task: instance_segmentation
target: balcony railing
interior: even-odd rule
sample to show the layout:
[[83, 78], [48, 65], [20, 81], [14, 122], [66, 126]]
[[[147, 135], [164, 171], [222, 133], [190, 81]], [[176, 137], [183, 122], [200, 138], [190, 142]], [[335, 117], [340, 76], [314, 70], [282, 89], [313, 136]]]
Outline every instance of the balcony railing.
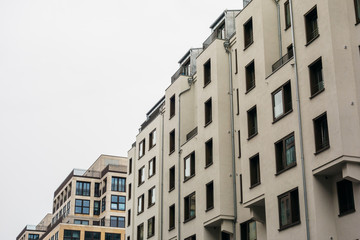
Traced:
[[189, 76], [190, 74], [187, 67], [183, 66], [181, 66], [177, 71], [171, 78], [171, 83], [175, 82], [180, 76]]
[[189, 132], [186, 136], [186, 141], [187, 141], [193, 137], [197, 135], [198, 131], [198, 129], [196, 126], [194, 129]]
[[293, 50], [291, 50], [293, 49], [289, 50], [287, 54], [286, 54], [272, 65], [272, 70], [273, 72], [280, 68], [281, 67], [291, 59], [293, 58]]
[[223, 38], [219, 37], [219, 35], [218, 31], [215, 31], [204, 41], [203, 46], [204, 51], [214, 40], [218, 39], [222, 39]]

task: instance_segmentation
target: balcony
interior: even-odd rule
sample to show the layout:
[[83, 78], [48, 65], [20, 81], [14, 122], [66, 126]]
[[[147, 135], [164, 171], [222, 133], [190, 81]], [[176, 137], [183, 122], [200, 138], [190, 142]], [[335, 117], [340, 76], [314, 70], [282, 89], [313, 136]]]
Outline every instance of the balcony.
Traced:
[[293, 49], [291, 48], [287, 53], [272, 65], [272, 71], [274, 72], [280, 68], [290, 60], [293, 58]]
[[171, 78], [171, 83], [173, 83], [181, 76], [190, 76], [190, 72], [189, 65], [185, 65], [187, 66], [180, 66], [180, 67], [176, 72]]

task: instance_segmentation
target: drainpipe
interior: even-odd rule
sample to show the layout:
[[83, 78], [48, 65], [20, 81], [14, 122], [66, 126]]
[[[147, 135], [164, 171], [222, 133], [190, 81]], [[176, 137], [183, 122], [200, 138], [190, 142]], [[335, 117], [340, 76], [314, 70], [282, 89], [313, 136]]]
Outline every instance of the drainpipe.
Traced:
[[306, 176], [305, 171], [304, 149], [303, 142], [302, 120], [301, 114], [300, 101], [298, 72], [297, 63], [296, 45], [295, 42], [294, 24], [293, 13], [292, 0], [289, 0], [290, 15], [291, 21], [291, 26], [292, 44], [293, 48], [294, 66], [295, 73], [296, 91], [296, 98], [298, 117], [299, 134], [300, 142], [300, 149], [301, 159], [303, 187], [304, 195], [305, 219], [306, 227], [307, 240], [311, 240], [310, 239], [309, 220], [307, 194]]
[[160, 237], [161, 240], [163, 239], [163, 182], [164, 158], [164, 109], [162, 106], [160, 110], [161, 111], [160, 113], [162, 117], [161, 136], [161, 180], [160, 187], [161, 185], [160, 194], [161, 194], [160, 199], [161, 197], [160, 206], [160, 229], [159, 233]]
[[189, 86], [190, 87], [186, 89], [179, 94], [178, 99], [178, 238], [176, 239], [181, 240], [181, 229], [180, 231], [181, 224], [181, 220], [180, 213], [181, 213], [180, 209], [181, 203], [180, 204], [181, 199], [181, 195], [180, 186], [181, 186], [180, 181], [181, 172], [180, 170], [181, 160], [181, 156], [182, 150], [179, 148], [181, 147], [180, 142], [180, 122], [181, 118], [180, 117], [181, 95], [187, 92], [191, 89], [191, 86], [193, 79], [191, 78], [188, 79]]
[[233, 239], [236, 239], [236, 234], [237, 212], [237, 207], [236, 176], [236, 169], [235, 154], [234, 127], [234, 113], [233, 94], [233, 90], [232, 69], [232, 59], [229, 40], [228, 39], [224, 42], [224, 46], [226, 51], [228, 55], [229, 67], [229, 92], [230, 104], [230, 108], [231, 136], [232, 158], [232, 166], [233, 188], [233, 202], [234, 212], [233, 231]]
[[279, 0], [274, 0], [274, 4], [275, 3], [277, 7], [277, 11], [278, 25], [278, 32], [279, 48], [279, 54], [281, 59], [282, 55], [282, 42], [281, 27], [280, 10]]

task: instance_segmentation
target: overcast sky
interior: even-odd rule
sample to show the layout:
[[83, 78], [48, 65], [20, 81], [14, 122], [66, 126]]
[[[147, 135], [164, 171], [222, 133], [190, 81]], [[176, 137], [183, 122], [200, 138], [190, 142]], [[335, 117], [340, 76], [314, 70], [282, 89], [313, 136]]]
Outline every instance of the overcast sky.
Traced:
[[203, 42], [211, 33], [209, 27], [225, 9], [242, 9], [242, 0], [223, 0], [219, 1], [199, 0], [140, 0], [136, 1], [112, 0], [0, 0], [0, 190], [0, 205], [2, 209], [0, 220], [0, 240], [14, 240], [26, 224], [37, 224], [52, 208], [53, 193], [73, 168], [86, 169], [102, 154], [126, 156], [145, 117], [146, 112], [163, 96], [173, 74], [178, 68], [178, 60], [192, 47], [201, 47]]

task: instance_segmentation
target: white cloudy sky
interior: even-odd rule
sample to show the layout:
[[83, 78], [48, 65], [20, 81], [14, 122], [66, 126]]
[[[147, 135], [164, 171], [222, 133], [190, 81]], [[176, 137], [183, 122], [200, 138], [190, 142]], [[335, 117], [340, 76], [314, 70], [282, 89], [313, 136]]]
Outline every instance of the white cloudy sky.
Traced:
[[163, 95], [172, 75], [178, 68], [177, 61], [192, 47], [201, 47], [202, 43], [210, 34], [209, 27], [225, 9], [242, 9], [242, 0], [152, 0], [129, 0], [0, 0], [0, 178], [0, 205], [2, 209], [0, 221], [0, 239], [14, 239], [26, 224], [37, 224], [45, 214], [51, 211], [53, 192], [73, 168], [87, 168], [102, 154], [126, 156], [142, 122], [145, 118], [145, 114]]

